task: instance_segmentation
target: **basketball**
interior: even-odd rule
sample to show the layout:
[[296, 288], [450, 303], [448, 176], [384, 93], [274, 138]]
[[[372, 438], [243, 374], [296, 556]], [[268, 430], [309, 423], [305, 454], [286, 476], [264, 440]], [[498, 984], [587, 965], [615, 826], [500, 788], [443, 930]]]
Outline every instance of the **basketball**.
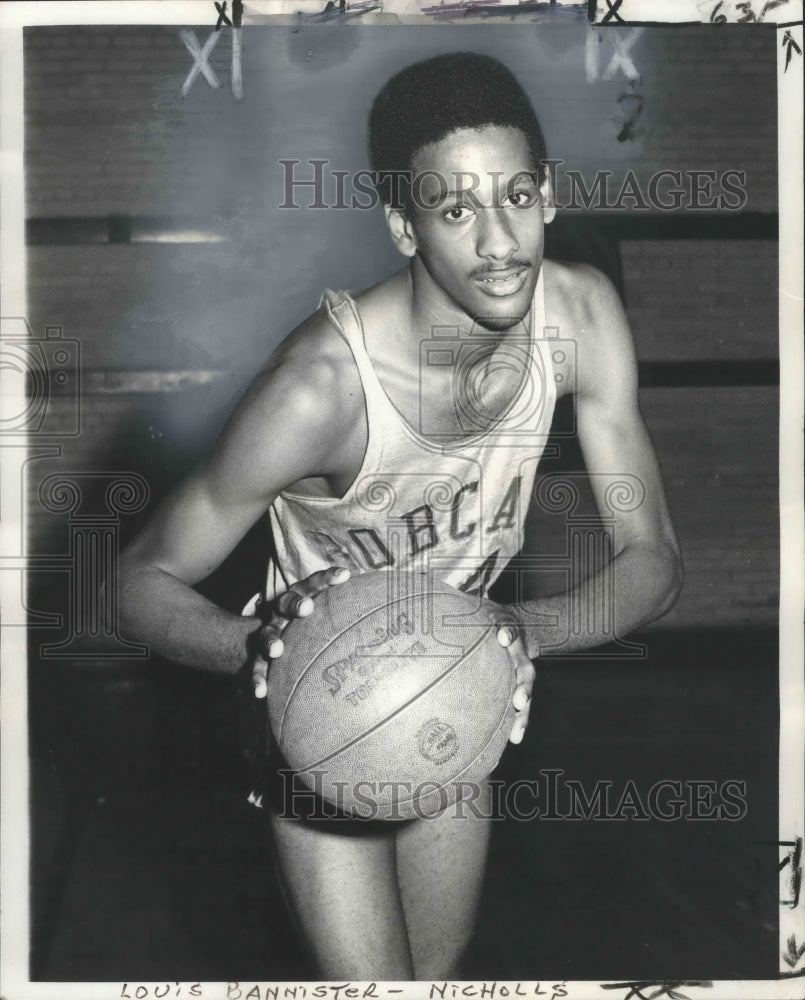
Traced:
[[497, 640], [497, 629], [477, 596], [467, 595], [442, 582], [407, 573], [373, 572], [359, 575], [317, 596], [311, 616], [290, 621], [283, 634], [285, 653], [272, 664], [268, 679], [268, 714], [275, 740], [295, 779], [344, 812], [366, 818], [407, 819], [431, 815], [472, 793], [473, 783], [484, 779], [497, 765], [513, 725], [515, 673], [509, 653]]

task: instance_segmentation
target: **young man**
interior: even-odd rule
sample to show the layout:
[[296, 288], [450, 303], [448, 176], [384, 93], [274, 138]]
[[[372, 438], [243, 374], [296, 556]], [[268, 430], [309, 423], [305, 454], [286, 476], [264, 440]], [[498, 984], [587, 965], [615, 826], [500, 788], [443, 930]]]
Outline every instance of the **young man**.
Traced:
[[[657, 617], [673, 604], [681, 578], [679, 556], [654, 454], [638, 410], [635, 359], [624, 312], [610, 284], [591, 268], [543, 261], [544, 226], [554, 215], [542, 133], [528, 98], [507, 68], [484, 56], [460, 52], [413, 65], [393, 78], [377, 96], [370, 118], [370, 152], [392, 239], [408, 267], [356, 297], [326, 291], [321, 308], [292, 333], [254, 382], [206, 462], [174, 492], [123, 557], [121, 589], [126, 630], [178, 662], [235, 675], [250, 668], [257, 697], [265, 697], [267, 664], [283, 652], [281, 632], [289, 617], [310, 614], [316, 594], [356, 572], [420, 565], [480, 599], [522, 545], [522, 524], [557, 394], [575, 390], [579, 439], [600, 509], [608, 487], [627, 474], [642, 483], [644, 500], [617, 520], [612, 561], [573, 601], [612, 586], [614, 627], [618, 636]], [[490, 826], [481, 809], [460, 819], [447, 810], [437, 818], [375, 824], [308, 822], [271, 813], [274, 847], [287, 899], [323, 978], [407, 980], [450, 977], [472, 932]], [[486, 602], [517, 673], [513, 743], [523, 737], [539, 645], [568, 650], [568, 594], [504, 608]], [[268, 510], [276, 543], [266, 590], [270, 618], [236, 617], [212, 605], [193, 590]], [[547, 324], [576, 345], [575, 353], [550, 351], [543, 330]], [[592, 646], [610, 638], [603, 631], [572, 640]]]

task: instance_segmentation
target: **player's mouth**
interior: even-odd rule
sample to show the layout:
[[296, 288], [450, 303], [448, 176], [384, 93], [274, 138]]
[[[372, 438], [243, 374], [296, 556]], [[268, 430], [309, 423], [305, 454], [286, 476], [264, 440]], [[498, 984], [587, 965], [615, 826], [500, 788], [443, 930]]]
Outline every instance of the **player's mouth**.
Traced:
[[521, 291], [527, 280], [528, 267], [524, 265], [515, 265], [506, 268], [496, 269], [487, 269], [482, 273], [474, 276], [474, 280], [485, 294], [495, 297], [509, 296]]

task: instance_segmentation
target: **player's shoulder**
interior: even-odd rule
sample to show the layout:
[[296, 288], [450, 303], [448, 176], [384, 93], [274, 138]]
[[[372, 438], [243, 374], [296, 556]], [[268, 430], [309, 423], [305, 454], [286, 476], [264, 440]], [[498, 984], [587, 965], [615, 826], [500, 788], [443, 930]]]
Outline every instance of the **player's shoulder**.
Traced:
[[333, 327], [323, 309], [319, 309], [288, 334], [257, 373], [242, 396], [223, 433], [220, 444], [234, 453], [264, 454], [272, 455], [278, 450], [280, 441], [295, 442], [296, 448], [307, 453], [311, 461], [324, 465], [337, 444], [352, 424], [362, 405], [361, 389], [348, 346]]
[[302, 414], [310, 410], [319, 420], [326, 419], [344, 408], [344, 397], [354, 393], [357, 375], [351, 350], [329, 318], [325, 307], [321, 306], [287, 335], [268, 359], [251, 386], [250, 394], [255, 401], [268, 398], [281, 399], [291, 412]]
[[291, 372], [302, 381], [321, 387], [343, 374], [342, 367], [352, 359], [351, 350], [329, 317], [326, 307], [322, 305], [287, 335], [278, 348], [268, 367]]
[[578, 396], [598, 396], [610, 392], [621, 393], [627, 389], [631, 392], [635, 379], [634, 345], [625, 311], [618, 292], [611, 280], [601, 270], [586, 264], [570, 264], [553, 261], [545, 261], [545, 289], [546, 319], [549, 326], [559, 327], [560, 336], [574, 342], [575, 369], [563, 382], [567, 392], [573, 392]]
[[612, 281], [599, 269], [587, 264], [545, 261], [545, 300], [547, 323], [560, 328], [562, 336], [571, 336], [586, 356], [594, 361], [601, 355], [631, 344], [631, 335], [624, 307], [619, 294]]
[[408, 268], [403, 268], [381, 281], [367, 288], [354, 298], [360, 313], [365, 332], [370, 333], [376, 330], [385, 332], [405, 324], [409, 317], [409, 275]]
[[612, 321], [623, 319], [623, 309], [619, 294], [611, 280], [599, 268], [583, 263], [569, 263], [546, 259], [543, 265], [545, 273], [546, 307], [557, 314], [566, 316], [579, 331], [611, 327]]

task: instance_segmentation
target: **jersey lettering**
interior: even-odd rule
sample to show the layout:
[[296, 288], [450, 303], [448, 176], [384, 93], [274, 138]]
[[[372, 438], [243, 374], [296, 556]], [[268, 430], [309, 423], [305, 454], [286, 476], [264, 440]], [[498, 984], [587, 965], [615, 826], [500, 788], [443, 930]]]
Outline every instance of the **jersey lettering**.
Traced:
[[455, 495], [451, 507], [450, 532], [450, 537], [454, 540], [466, 539], [472, 535], [476, 528], [476, 522], [473, 521], [466, 525], [463, 529], [459, 529], [459, 509], [462, 503], [465, 494], [477, 494], [478, 488], [478, 481], [464, 485]]
[[317, 547], [325, 562], [341, 565], [344, 559], [350, 568], [361, 569], [360, 564], [349, 550], [325, 531], [306, 530], [305, 534]]
[[[462, 510], [467, 506], [478, 507], [466, 498], [478, 496], [480, 481], [476, 480], [465, 484], [455, 493], [449, 508], [449, 522], [443, 525], [441, 538], [433, 508], [428, 504], [423, 504], [403, 514], [400, 519], [407, 539], [407, 555], [398, 554], [397, 563], [404, 564], [424, 552], [450, 540], [465, 543], [477, 533], [482, 518], [462, 517]], [[338, 538], [326, 531], [306, 529], [304, 535], [317, 550], [322, 561], [328, 564], [345, 565], [354, 571], [381, 570], [395, 565], [395, 557], [388, 542], [382, 539], [379, 529], [372, 527], [346, 528], [346, 537]], [[475, 556], [483, 561], [458, 588], [466, 593], [483, 595], [509, 557], [500, 554], [508, 549], [499, 543], [499, 547], [485, 559], [481, 550]], [[511, 481], [485, 534], [497, 533], [515, 528], [518, 517], [521, 477], [517, 476]], [[445, 511], [441, 518], [447, 520]]]
[[406, 522], [410, 544], [410, 557], [415, 557], [420, 553], [436, 546], [438, 542], [438, 537], [431, 507], [426, 504], [402, 515], [402, 519]]
[[487, 528], [487, 533], [491, 534], [497, 531], [502, 527], [510, 530], [514, 525], [517, 512], [521, 481], [521, 477], [517, 476], [511, 483], [495, 516], [491, 526]]
[[487, 588], [496, 566], [500, 549], [496, 550], [485, 560], [483, 564], [470, 575], [457, 589], [468, 594], [477, 594], [485, 597]]
[[371, 528], [348, 529], [348, 534], [359, 548], [369, 568], [375, 570], [394, 565], [394, 560], [392, 555], [386, 547], [375, 529]]

